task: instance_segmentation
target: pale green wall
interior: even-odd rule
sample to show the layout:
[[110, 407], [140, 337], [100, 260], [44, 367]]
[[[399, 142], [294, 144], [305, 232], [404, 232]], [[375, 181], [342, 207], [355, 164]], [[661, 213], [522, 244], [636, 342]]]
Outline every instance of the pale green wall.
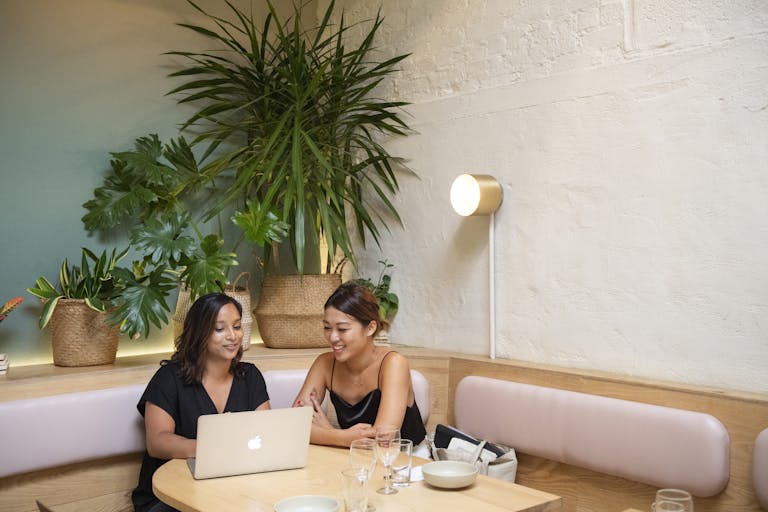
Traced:
[[[25, 290], [42, 274], [55, 281], [62, 258], [78, 259], [82, 244], [99, 250], [100, 240], [88, 237], [79, 218], [86, 212], [81, 208], [108, 169], [109, 152], [129, 149], [135, 137], [156, 131], [164, 140], [177, 134], [176, 127], [187, 113], [176, 105], [174, 98], [163, 96], [175, 85], [167, 76], [177, 60], [162, 53], [172, 50], [203, 49], [205, 42], [174, 23], [195, 20], [191, 7], [181, 0], [1, 0], [0, 5], [0, 197], [2, 220], [0, 224], [0, 302], [19, 295], [25, 298], [24, 305], [0, 324], [0, 353], [7, 353], [13, 365], [51, 361], [50, 339], [36, 327], [40, 307]], [[164, 351], [171, 347], [170, 328], [141, 341], [121, 340], [119, 354]], [[197, 3], [222, 15], [226, 8], [223, 0], [201, 0]], [[247, 255], [241, 261], [248, 271], [254, 264]], [[264, 2], [256, 1], [254, 11], [264, 10]], [[246, 7], [251, 2], [239, 0], [235, 4]], [[282, 2], [281, 9], [290, 8], [290, 2]]]

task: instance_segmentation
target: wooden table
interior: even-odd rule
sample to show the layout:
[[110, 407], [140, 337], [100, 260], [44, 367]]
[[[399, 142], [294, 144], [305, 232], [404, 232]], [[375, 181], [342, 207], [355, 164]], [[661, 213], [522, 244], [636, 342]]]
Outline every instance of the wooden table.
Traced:
[[[273, 504], [287, 497], [308, 494], [333, 495], [342, 505], [340, 470], [348, 464], [348, 451], [345, 449], [311, 445], [306, 467], [300, 469], [195, 481], [184, 459], [173, 459], [159, 468], [153, 478], [154, 494], [164, 502], [184, 512], [273, 512]], [[561, 505], [561, 498], [555, 495], [481, 475], [472, 486], [458, 490], [445, 490], [434, 488], [423, 482], [416, 482], [405, 488], [400, 488], [398, 494], [387, 496], [377, 494], [375, 490], [383, 485], [383, 471], [379, 464], [369, 486], [369, 497], [377, 512], [422, 511], [430, 510], [466, 512], [480, 510], [489, 512], [514, 511], [538, 512], [558, 509]], [[426, 462], [420, 458], [416, 465]]]

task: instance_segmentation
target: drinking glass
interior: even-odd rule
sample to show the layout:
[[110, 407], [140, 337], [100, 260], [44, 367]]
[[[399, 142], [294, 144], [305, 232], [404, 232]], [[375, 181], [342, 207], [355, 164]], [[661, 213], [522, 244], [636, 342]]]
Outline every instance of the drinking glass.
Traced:
[[342, 471], [343, 495], [346, 512], [367, 512], [367, 494], [366, 490], [369, 477], [365, 469], [351, 467]]
[[376, 445], [376, 440], [369, 438], [354, 439], [350, 444], [350, 467], [354, 468], [358, 468], [365, 471], [368, 478], [372, 475], [377, 460]]
[[694, 512], [693, 500], [691, 494], [685, 490], [677, 489], [659, 489], [656, 494], [656, 502], [663, 501], [669, 501], [681, 504], [684, 512]]
[[[377, 461], [376, 444], [376, 440], [369, 438], [354, 439], [350, 444], [350, 467], [365, 472], [365, 479], [370, 479]], [[366, 512], [372, 512], [376, 509], [371, 503], [367, 503]]]
[[674, 501], [664, 500], [656, 500], [652, 505], [652, 512], [685, 512], [685, 508], [683, 504]]
[[392, 465], [392, 485], [395, 487], [405, 487], [409, 486], [412, 463], [412, 458], [413, 444], [411, 440], [407, 439], [400, 439], [398, 442], [399, 446], [398, 453]]
[[391, 427], [377, 428], [375, 437], [377, 457], [384, 467], [385, 471], [385, 486], [377, 490], [377, 493], [388, 495], [398, 493], [397, 489], [393, 488], [391, 484], [392, 476], [392, 464], [399, 452], [400, 448], [399, 442], [400, 438], [400, 432], [398, 428]]

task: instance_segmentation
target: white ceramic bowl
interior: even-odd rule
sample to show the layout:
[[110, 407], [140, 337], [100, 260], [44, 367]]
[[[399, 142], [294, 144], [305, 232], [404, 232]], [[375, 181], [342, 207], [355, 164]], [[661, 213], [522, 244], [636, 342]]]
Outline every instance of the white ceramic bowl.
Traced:
[[451, 489], [465, 487], [471, 485], [476, 480], [477, 470], [475, 466], [466, 462], [454, 461], [434, 461], [426, 464], [422, 466], [423, 479], [429, 484], [436, 487]]
[[338, 501], [334, 498], [329, 496], [311, 495], [303, 495], [286, 498], [278, 502], [274, 505], [275, 512], [338, 512], [339, 508]]

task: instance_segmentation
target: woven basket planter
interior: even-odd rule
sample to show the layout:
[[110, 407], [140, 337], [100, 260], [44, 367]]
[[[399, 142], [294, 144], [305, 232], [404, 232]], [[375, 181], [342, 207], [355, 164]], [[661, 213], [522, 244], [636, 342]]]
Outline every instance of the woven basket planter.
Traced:
[[328, 346], [323, 333], [323, 307], [327, 299], [341, 283], [341, 274], [321, 274], [313, 275], [268, 276], [264, 281], [255, 314], [259, 330], [265, 346], [271, 348], [315, 348]]
[[54, 311], [51, 321], [51, 335], [54, 365], [72, 367], [111, 364], [115, 362], [119, 338], [119, 326], [111, 326], [106, 323], [108, 313], [93, 310], [81, 299], [60, 299]]
[[[243, 337], [242, 344], [243, 350], [248, 350], [250, 346], [251, 329], [253, 321], [251, 310], [251, 300], [249, 288], [247, 286], [249, 273], [243, 272], [235, 279], [234, 283], [225, 288], [224, 293], [238, 301], [242, 308], [241, 324], [243, 329]], [[174, 341], [181, 335], [186, 316], [193, 302], [190, 297], [190, 293], [188, 289], [184, 288], [180, 288], [176, 307], [174, 315], [172, 319]], [[241, 286], [237, 283], [244, 277], [245, 279], [245, 286]]]

